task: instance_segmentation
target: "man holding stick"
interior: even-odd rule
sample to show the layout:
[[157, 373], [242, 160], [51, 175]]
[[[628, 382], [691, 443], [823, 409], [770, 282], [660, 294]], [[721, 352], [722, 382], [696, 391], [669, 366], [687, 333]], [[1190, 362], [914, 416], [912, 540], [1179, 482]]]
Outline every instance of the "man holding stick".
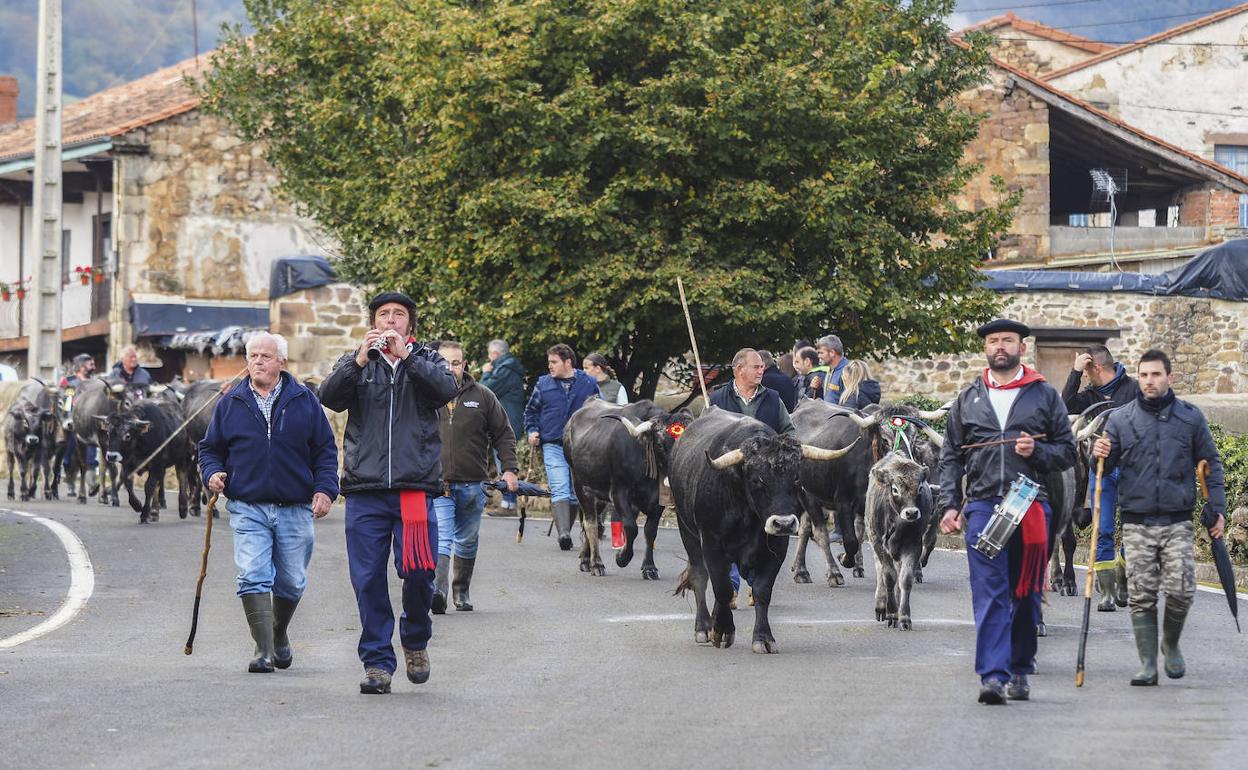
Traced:
[[292, 665], [293, 653], [286, 631], [306, 587], [306, 572], [314, 546], [313, 518], [324, 518], [338, 494], [337, 451], [332, 430], [316, 397], [282, 368], [287, 359], [287, 343], [281, 336], [262, 332], [251, 336], [246, 345], [248, 376], [217, 402], [206, 435], [198, 447], [202, 480], [213, 494], [225, 493], [233, 533], [238, 590], [257, 651], [247, 670], [253, 673], [266, 673]]
[[966, 526], [971, 591], [976, 627], [976, 673], [981, 677], [980, 704], [1001, 705], [1008, 699], [1029, 700], [1029, 681], [1037, 646], [1036, 634], [1047, 559], [1047, 534], [1050, 509], [1042, 488], [1001, 552], [992, 558], [974, 548], [995, 510], [1020, 474], [1038, 481], [1041, 476], [1071, 468], [1076, 458], [1073, 437], [1062, 399], [1039, 373], [1021, 364], [1030, 328], [1014, 320], [998, 319], [978, 328], [988, 365], [981, 376], [959, 394], [948, 414], [948, 425], [940, 461], [942, 531], [950, 535]]
[[1105, 467], [1120, 469], [1119, 504], [1125, 549], [1130, 611], [1141, 669], [1130, 681], [1135, 686], [1155, 686], [1158, 682], [1157, 660], [1158, 640], [1157, 598], [1159, 590], [1165, 590], [1166, 600], [1160, 645], [1167, 677], [1177, 679], [1185, 675], [1185, 664], [1178, 643], [1196, 588], [1194, 561], [1192, 513], [1196, 500], [1193, 472], [1200, 460], [1208, 461], [1211, 473], [1208, 479], [1209, 502], [1201, 522], [1215, 539], [1223, 535], [1225, 500], [1223, 467], [1205, 417], [1197, 407], [1174, 397], [1170, 359], [1161, 351], [1149, 350], [1139, 359], [1138, 378], [1140, 392], [1135, 401], [1114, 412], [1107, 421], [1104, 435], [1095, 442], [1092, 454], [1105, 460]]

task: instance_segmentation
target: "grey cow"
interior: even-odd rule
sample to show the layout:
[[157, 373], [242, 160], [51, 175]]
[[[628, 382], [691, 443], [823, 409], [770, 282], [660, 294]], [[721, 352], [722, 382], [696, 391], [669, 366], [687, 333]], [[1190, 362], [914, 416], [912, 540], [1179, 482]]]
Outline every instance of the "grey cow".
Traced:
[[920, 505], [920, 497], [926, 481], [927, 469], [897, 452], [890, 452], [871, 468], [868, 486], [865, 515], [867, 540], [872, 544], [876, 569], [876, 619], [903, 630], [911, 630], [910, 596], [924, 548], [925, 534], [934, 512]]

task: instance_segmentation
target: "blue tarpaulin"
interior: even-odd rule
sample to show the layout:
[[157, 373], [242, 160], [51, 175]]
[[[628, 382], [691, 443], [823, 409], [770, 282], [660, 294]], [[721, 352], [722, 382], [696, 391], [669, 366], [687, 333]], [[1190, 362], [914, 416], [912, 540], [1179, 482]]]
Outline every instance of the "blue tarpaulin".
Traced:
[[1050, 291], [1091, 292], [1124, 292], [1156, 295], [1201, 297], [1237, 301], [1248, 301], [1248, 239], [1238, 239], [1225, 242], [1207, 250], [1179, 268], [1159, 274], [1089, 272], [1048, 270], [984, 270], [985, 288], [1001, 292]]

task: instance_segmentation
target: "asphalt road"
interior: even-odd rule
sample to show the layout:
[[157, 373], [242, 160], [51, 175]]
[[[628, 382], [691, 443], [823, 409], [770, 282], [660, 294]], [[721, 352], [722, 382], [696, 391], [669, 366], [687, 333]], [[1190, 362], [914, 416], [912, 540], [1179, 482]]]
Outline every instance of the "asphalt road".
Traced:
[[[320, 523], [307, 594], [292, 627], [295, 666], [268, 676], [245, 673], [252, 646], [234, 589], [230, 533], [224, 519], [218, 520], [194, 656], [183, 656], [203, 535], [203, 521], [164, 515], [158, 524], [138, 526], [136, 514], [90, 504], [7, 504], [61, 522], [82, 538], [94, 566], [94, 592], [74, 620], [47, 635], [0, 652], [0, 767], [637, 767], [969, 767], [1008, 764], [1013, 767], [1243, 767], [1248, 748], [1242, 721], [1248, 707], [1244, 638], [1237, 635], [1221, 595], [1199, 593], [1184, 640], [1189, 676], [1154, 688], [1131, 688], [1127, 681], [1137, 666], [1127, 613], [1094, 614], [1086, 686], [1075, 689], [1073, 675], [1082, 599], [1051, 596], [1031, 702], [991, 708], [978, 705], [965, 554], [938, 551], [913, 599], [914, 631], [889, 630], [874, 621], [872, 572], [842, 588], [793, 584], [783, 572], [771, 614], [781, 654], [756, 656], [749, 647], [752, 609], [737, 611], [738, 644], [727, 651], [693, 644], [692, 599], [671, 595], [684, 555], [675, 530], [659, 534], [659, 583], [641, 581], [640, 562], [593, 579], [577, 571], [575, 553], [561, 553], [541, 522], [531, 521], [524, 544], [515, 544], [515, 519], [485, 519], [473, 595], [476, 611], [435, 618], [431, 681], [419, 687], [398, 676], [391, 696], [359, 695], [358, 618], [347, 575], [340, 505]], [[64, 601], [71, 577], [64, 547], [47, 527], [0, 511], [0, 643], [46, 620]], [[822, 572], [821, 558], [812, 550], [811, 573]]]

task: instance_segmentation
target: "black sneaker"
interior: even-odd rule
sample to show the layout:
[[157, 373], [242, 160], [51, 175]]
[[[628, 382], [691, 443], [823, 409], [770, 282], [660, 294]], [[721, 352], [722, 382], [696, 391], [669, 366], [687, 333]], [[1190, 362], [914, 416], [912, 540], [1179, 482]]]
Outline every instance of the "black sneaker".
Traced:
[[1030, 689], [1027, 676], [1022, 674], [1016, 674], [1011, 679], [1006, 690], [1008, 699], [1023, 701], [1029, 700]]
[[1006, 705], [1005, 684], [995, 679], [984, 682], [981, 688], [978, 700], [979, 703], [989, 705]]
[[360, 684], [360, 690], [361, 694], [386, 694], [391, 692], [391, 674], [383, 670], [376, 668], [367, 668], [365, 674], [365, 678]]

